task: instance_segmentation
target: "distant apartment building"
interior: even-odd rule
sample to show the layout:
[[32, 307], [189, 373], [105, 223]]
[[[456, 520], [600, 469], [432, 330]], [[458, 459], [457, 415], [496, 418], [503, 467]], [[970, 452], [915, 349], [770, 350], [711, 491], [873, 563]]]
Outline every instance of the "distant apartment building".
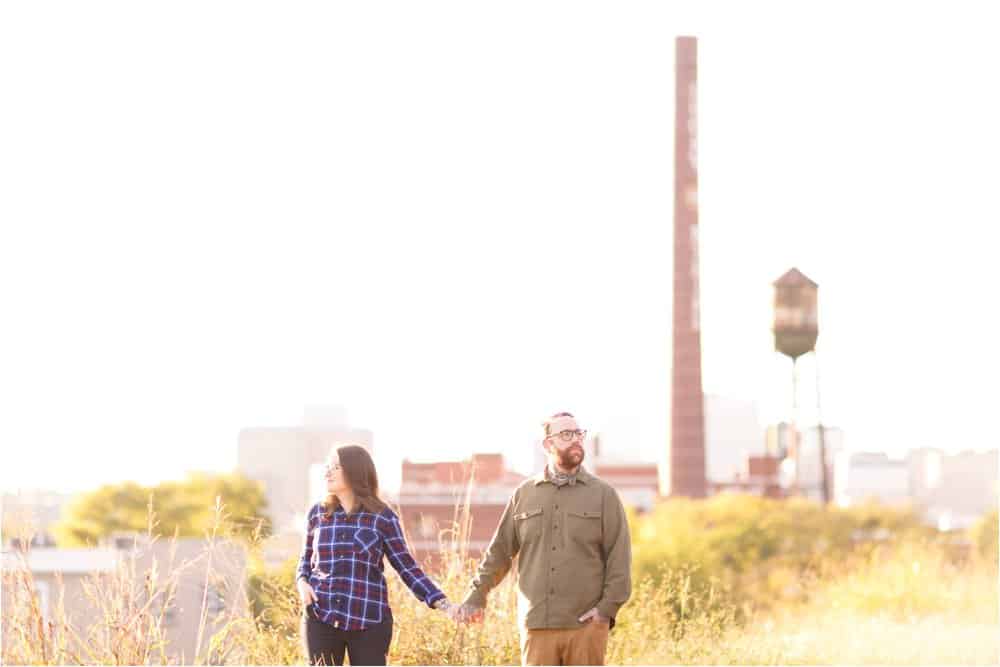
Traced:
[[300, 523], [312, 502], [311, 490], [315, 488], [317, 476], [322, 476], [323, 465], [332, 448], [342, 444], [354, 444], [362, 446], [373, 454], [373, 435], [370, 430], [352, 427], [342, 422], [345, 418], [340, 410], [314, 408], [308, 411], [301, 426], [247, 428], [240, 431], [238, 438], [238, 455], [237, 470], [249, 478], [260, 481], [264, 484], [269, 514], [275, 533], [301, 531]]
[[793, 432], [792, 425], [786, 422], [778, 422], [780, 423], [767, 425], [764, 431], [764, 448], [767, 455], [780, 458], [785, 458], [793, 448], [794, 437]]
[[[16, 592], [8, 576], [14, 571], [24, 567], [31, 573], [41, 612], [45, 620], [52, 620], [56, 605], [61, 593], [64, 595], [66, 617], [75, 629], [83, 629], [94, 614], [85, 596], [84, 581], [89, 577], [100, 575], [110, 575], [116, 571], [120, 556], [119, 551], [113, 548], [91, 549], [58, 549], [54, 547], [31, 547], [24, 555], [17, 539], [5, 542], [2, 554], [2, 567], [4, 574], [3, 607], [8, 615], [13, 606], [12, 597]], [[58, 587], [61, 579], [62, 592]]]
[[522, 475], [506, 469], [502, 454], [474, 454], [469, 460], [418, 463], [404, 459], [399, 494], [396, 500], [413, 554], [421, 563], [435, 561], [442, 537], [447, 541], [455, 538], [456, 521], [460, 519], [461, 513], [458, 509], [468, 500], [470, 520], [466, 547], [471, 556], [476, 557], [484, 551], [495, 531], [506, 505], [517, 486], [526, 478]]
[[745, 480], [747, 475], [747, 462], [750, 457], [761, 456], [766, 453], [763, 428], [760, 421], [756, 402], [708, 394], [704, 398], [706, 465], [706, 475], [710, 488], [719, 484]]
[[729, 493], [746, 494], [772, 498], [781, 498], [786, 496], [785, 489], [781, 486], [780, 469], [782, 459], [769, 454], [747, 456], [741, 468], [732, 479], [725, 481], [709, 480], [708, 491], [710, 495]]
[[3, 494], [0, 509], [2, 513], [4, 539], [29, 535], [34, 546], [54, 546], [53, 526], [59, 519], [63, 510], [73, 495], [33, 489]]
[[772, 498], [786, 497], [787, 492], [782, 483], [782, 463], [788, 454], [792, 431], [788, 424], [779, 424], [763, 427], [756, 402], [737, 398], [708, 394], [705, 398], [706, 468], [709, 495], [728, 493], [748, 494]]
[[[820, 430], [816, 425], [802, 430], [797, 445], [797, 454], [792, 461], [795, 466], [793, 477], [785, 481], [786, 486], [794, 486], [794, 494], [822, 501], [822, 468], [820, 464]], [[823, 426], [822, 433], [828, 481], [832, 499], [837, 471], [836, 460], [839, 454], [846, 450], [843, 429], [831, 426]]]
[[966, 528], [998, 505], [998, 450], [972, 451], [950, 454], [934, 449], [916, 449], [901, 457], [891, 458], [883, 453], [841, 453], [837, 460], [836, 501], [840, 506], [849, 506], [873, 500], [884, 504], [913, 507], [927, 522], [943, 530]]
[[1000, 470], [1000, 450], [966, 451], [949, 455], [935, 449], [924, 448], [911, 451], [909, 458], [910, 470], [910, 488], [914, 503], [926, 520], [944, 530], [959, 529], [968, 527], [986, 513], [997, 507], [1000, 490]]
[[615, 489], [624, 505], [632, 507], [640, 513], [650, 511], [660, 496], [659, 491], [660, 478], [657, 464], [646, 462], [622, 463], [605, 463], [598, 461], [593, 467], [592, 471], [597, 477], [606, 482]]
[[840, 453], [836, 460], [834, 479], [834, 498], [836, 503], [844, 508], [872, 501], [891, 506], [907, 506], [912, 504], [910, 462], [905, 458], [891, 457], [885, 453], [877, 452], [845, 452]]
[[[206, 636], [200, 652], [204, 655], [213, 629], [226, 613], [243, 613], [245, 601], [243, 583], [246, 573], [245, 552], [240, 545], [223, 542], [214, 544], [211, 561], [203, 556], [207, 544], [201, 539], [159, 540], [151, 544], [141, 537], [121, 536], [96, 549], [61, 549], [50, 547], [33, 547], [24, 552], [4, 546], [2, 565], [5, 575], [24, 566], [31, 572], [42, 616], [52, 621], [61, 597], [66, 620], [85, 638], [86, 632], [102, 615], [85, 592], [85, 582], [103, 582], [106, 589], [112, 577], [129, 577], [131, 558], [135, 559], [135, 576], [131, 589], [140, 596], [145, 578], [155, 566], [161, 581], [173, 580], [174, 600], [164, 611], [164, 629], [167, 640], [166, 654], [180, 664], [192, 664], [196, 656], [198, 629], [203, 601], [207, 612]], [[9, 611], [15, 592], [4, 586], [2, 606]]]
[[588, 456], [584, 464], [591, 472], [614, 488], [625, 505], [633, 508], [640, 513], [650, 511], [660, 496], [660, 477], [658, 464], [644, 459], [639, 447], [640, 437], [638, 420], [621, 417], [610, 420], [587, 440], [585, 446]]
[[[806, 497], [819, 501], [823, 499], [823, 468], [820, 463], [820, 426], [812, 425], [798, 429], [786, 422], [768, 425], [764, 431], [764, 457], [777, 458], [780, 462], [779, 478], [783, 495], [792, 495]], [[836, 486], [834, 479], [837, 473], [836, 461], [839, 454], [845, 450], [845, 438], [843, 430], [839, 427], [823, 425], [822, 437], [827, 477], [831, 498], [835, 497], [834, 490]]]
[[[660, 495], [659, 464], [643, 459], [639, 446], [640, 438], [638, 422], [633, 419], [621, 417], [612, 419], [586, 438], [584, 444], [585, 456], [584, 467], [614, 488], [624, 504], [641, 512], [650, 511]], [[537, 471], [544, 467], [544, 450], [542, 459]]]

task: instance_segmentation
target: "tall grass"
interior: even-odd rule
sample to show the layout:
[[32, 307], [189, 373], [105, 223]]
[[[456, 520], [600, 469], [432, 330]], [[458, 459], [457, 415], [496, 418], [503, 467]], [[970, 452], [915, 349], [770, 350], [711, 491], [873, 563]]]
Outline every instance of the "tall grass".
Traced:
[[[846, 513], [798, 503], [763, 503], [756, 499], [723, 498], [699, 502], [669, 502], [650, 515], [630, 518], [635, 549], [633, 596], [621, 611], [608, 645], [608, 664], [996, 664], [1000, 659], [996, 550], [989, 544], [990, 525], [972, 532], [977, 547], [959, 557], [939, 537], [915, 525], [902, 513], [871, 507]], [[140, 573], [134, 557], [124, 559], [115, 573], [91, 577], [85, 586], [92, 613], [86, 628], [70, 623], [57, 599], [47, 619], [42, 616], [30, 571], [25, 564], [4, 572], [3, 664], [164, 664], [182, 661], [166, 651], [169, 628], [164, 622], [179, 580], [193, 565], [215, 562], [216, 536], [207, 534], [204, 553], [195, 559]], [[249, 541], [241, 586], [224, 615], [214, 624], [206, 622], [206, 598], [201, 601], [199, 650], [182, 660], [194, 664], [304, 664], [299, 628], [301, 611], [294, 588], [295, 555], [278, 569], [263, 566], [258, 539]], [[389, 659], [392, 664], [519, 664], [516, 578], [513, 572], [492, 592], [483, 624], [460, 626], [419, 602], [388, 568], [387, 578], [395, 625]], [[477, 563], [468, 555], [469, 498], [457, 506], [453, 523], [441, 535], [442, 553], [433, 578], [453, 602], [462, 600]], [[216, 506], [217, 521], [223, 521], [224, 508]]]
[[[928, 543], [904, 543], [883, 546], [840, 562], [823, 562], [823, 576], [811, 584], [805, 601], [776, 607], [745, 624], [729, 628], [716, 648], [703, 652], [700, 662], [726, 664], [997, 664], [1000, 659], [1000, 630], [996, 562], [978, 558], [957, 562], [939, 545]], [[649, 662], [682, 662], [667, 648], [643, 658]]]
[[[3, 571], [4, 613], [2, 658], [4, 664], [111, 664], [118, 665], [166, 663], [170, 660], [166, 654], [165, 616], [176, 591], [176, 579], [164, 577], [156, 566], [143, 573], [139, 573], [135, 550], [128, 558], [120, 560], [112, 574], [95, 573], [83, 582], [83, 590], [89, 605], [87, 617], [92, 621], [84, 627], [77, 627], [66, 613], [64, 588], [60, 577], [56, 578], [57, 600], [49, 614], [43, 613], [35, 580], [27, 564], [27, 548], [23, 547], [17, 552], [18, 566]], [[22, 539], [21, 544], [28, 544], [30, 539]]]

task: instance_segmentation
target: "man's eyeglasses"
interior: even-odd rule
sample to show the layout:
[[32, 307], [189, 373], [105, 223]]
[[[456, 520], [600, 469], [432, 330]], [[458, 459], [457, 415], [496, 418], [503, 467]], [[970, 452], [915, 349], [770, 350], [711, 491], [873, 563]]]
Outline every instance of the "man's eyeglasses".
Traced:
[[587, 430], [578, 430], [564, 430], [547, 437], [551, 438], [555, 438], [557, 437], [563, 441], [569, 442], [578, 436], [581, 439], [586, 438]]

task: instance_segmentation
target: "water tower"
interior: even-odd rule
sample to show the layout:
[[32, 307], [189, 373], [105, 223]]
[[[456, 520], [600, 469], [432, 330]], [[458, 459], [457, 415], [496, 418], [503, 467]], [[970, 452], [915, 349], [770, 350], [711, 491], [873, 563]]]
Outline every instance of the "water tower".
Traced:
[[[792, 487], [797, 487], [801, 439], [797, 425], [798, 393], [798, 374], [797, 361], [802, 355], [811, 352], [815, 355], [815, 347], [818, 336], [818, 285], [807, 277], [796, 268], [792, 268], [774, 282], [774, 315], [773, 330], [776, 350], [792, 359], [792, 421], [790, 454], [795, 467], [795, 482]], [[819, 420], [818, 427], [820, 464], [822, 484], [822, 496], [825, 504], [829, 502], [829, 482], [826, 462], [825, 441], [822, 424]], [[819, 389], [817, 372], [817, 410]]]

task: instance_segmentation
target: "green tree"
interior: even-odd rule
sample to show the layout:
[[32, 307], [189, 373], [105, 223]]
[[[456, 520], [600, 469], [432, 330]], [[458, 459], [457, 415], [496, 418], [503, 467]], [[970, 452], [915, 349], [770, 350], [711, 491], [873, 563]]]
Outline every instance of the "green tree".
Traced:
[[763, 606], [806, 593], [802, 583], [817, 575], [815, 564], [826, 558], [838, 562], [851, 554], [870, 551], [887, 542], [917, 541], [930, 539], [935, 531], [923, 525], [913, 511], [870, 504], [844, 509], [829, 507], [801, 498], [778, 500], [746, 495], [720, 494], [704, 500], [674, 498], [658, 504], [653, 511], [638, 518], [632, 532], [633, 568], [637, 580], [649, 575], [658, 584], [670, 575], [683, 572], [687, 594], [708, 598], [723, 591], [739, 603], [750, 601]]
[[[53, 531], [59, 545], [64, 547], [91, 546], [115, 533], [145, 532], [151, 528], [153, 534], [159, 536], [200, 537], [211, 531], [216, 522], [216, 498], [221, 504], [222, 513], [218, 518], [221, 535], [249, 539], [257, 535], [264, 537], [270, 533], [270, 526], [265, 516], [266, 500], [262, 484], [238, 474], [225, 475], [193, 473], [181, 481], [170, 481], [149, 487], [130, 482], [102, 486], [91, 492], [80, 494], [66, 509]], [[150, 508], [155, 519], [150, 527]]]

